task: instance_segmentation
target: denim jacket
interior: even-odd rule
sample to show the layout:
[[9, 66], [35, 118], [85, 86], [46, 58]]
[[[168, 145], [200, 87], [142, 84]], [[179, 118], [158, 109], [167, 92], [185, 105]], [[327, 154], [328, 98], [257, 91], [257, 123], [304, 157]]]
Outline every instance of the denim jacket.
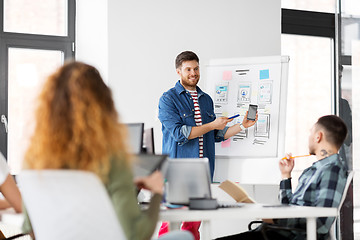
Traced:
[[[199, 158], [199, 143], [198, 138], [188, 140], [192, 127], [196, 125], [194, 117], [194, 106], [192, 98], [189, 92], [181, 85], [180, 81], [178, 81], [175, 86], [163, 94], [159, 102], [159, 119], [162, 124], [163, 142], [162, 148], [163, 154], [167, 154], [172, 158]], [[215, 161], [215, 142], [219, 142], [224, 140], [224, 135], [227, 130], [227, 127], [222, 130], [213, 130], [203, 135], [204, 143], [204, 156], [209, 159], [211, 178], [213, 177]], [[197, 87], [198, 99], [202, 120], [202, 125], [213, 121], [216, 119], [214, 112], [213, 102], [210, 96]]]

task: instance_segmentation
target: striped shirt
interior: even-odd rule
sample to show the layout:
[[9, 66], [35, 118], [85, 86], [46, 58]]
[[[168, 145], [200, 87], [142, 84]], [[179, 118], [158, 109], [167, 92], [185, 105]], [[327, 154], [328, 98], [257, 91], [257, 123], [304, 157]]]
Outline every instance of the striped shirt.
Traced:
[[[202, 125], [202, 121], [200, 109], [198, 101], [198, 96], [197, 91], [190, 91], [189, 89], [189, 92], [192, 98], [194, 105], [194, 117], [196, 125], [196, 126], [200, 126]], [[203, 135], [202, 135], [198, 137], [199, 143], [199, 158], [203, 158], [204, 155], [203, 150]]]
[[[282, 203], [286, 204], [304, 206], [333, 207], [337, 208], [339, 206], [346, 182], [347, 178], [347, 174], [346, 169], [337, 153], [316, 162], [310, 167], [304, 171], [300, 177], [298, 187], [293, 194], [291, 190], [291, 181], [287, 179], [280, 181], [280, 192], [279, 197]], [[333, 217], [322, 217], [317, 219], [317, 229], [318, 239], [322, 239], [327, 238], [330, 228], [335, 218]], [[276, 223], [285, 226], [306, 229], [306, 219], [302, 218], [297, 218], [295, 219], [278, 219]]]

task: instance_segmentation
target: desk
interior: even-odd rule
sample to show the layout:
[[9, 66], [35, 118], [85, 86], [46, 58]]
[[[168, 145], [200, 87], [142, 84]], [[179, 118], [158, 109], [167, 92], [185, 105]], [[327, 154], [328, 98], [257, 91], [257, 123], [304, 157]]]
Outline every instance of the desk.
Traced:
[[194, 210], [182, 209], [162, 210], [159, 217], [160, 221], [166, 221], [170, 222], [170, 230], [179, 229], [181, 221], [202, 221], [202, 240], [207, 240], [211, 239], [211, 235], [210, 222], [213, 220], [251, 219], [274, 218], [307, 218], [307, 240], [316, 240], [316, 218], [321, 217], [337, 217], [337, 208], [310, 207], [298, 206], [285, 206], [287, 207], [269, 206], [265, 207], [261, 204], [245, 204], [245, 206], [238, 208], [225, 208], [214, 210]]

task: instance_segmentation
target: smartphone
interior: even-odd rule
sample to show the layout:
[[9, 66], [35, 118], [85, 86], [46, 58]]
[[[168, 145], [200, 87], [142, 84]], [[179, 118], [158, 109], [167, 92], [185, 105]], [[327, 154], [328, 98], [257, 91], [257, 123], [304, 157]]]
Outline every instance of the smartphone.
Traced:
[[247, 118], [249, 120], [255, 121], [256, 117], [257, 110], [258, 106], [256, 105], [250, 104], [249, 106]]

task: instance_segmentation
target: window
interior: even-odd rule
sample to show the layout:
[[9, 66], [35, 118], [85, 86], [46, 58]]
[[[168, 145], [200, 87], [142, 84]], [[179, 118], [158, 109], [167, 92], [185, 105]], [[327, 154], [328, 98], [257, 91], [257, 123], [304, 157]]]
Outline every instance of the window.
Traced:
[[[281, 39], [282, 41], [282, 55], [290, 55], [288, 85], [286, 130], [285, 151], [293, 153], [295, 155], [303, 155], [308, 153], [308, 138], [310, 129], [319, 117], [332, 113], [332, 69], [333, 47], [333, 40], [329, 38], [320, 37], [283, 34]], [[314, 158], [303, 158], [296, 162], [293, 177], [294, 184], [305, 168], [312, 164]]]
[[358, 0], [342, 0], [341, 3], [341, 10], [342, 14], [345, 14], [355, 16], [360, 16], [360, 4]]
[[5, 0], [0, 2], [0, 69], [2, 74], [0, 77], [0, 114], [3, 122], [7, 122], [8, 128], [6, 129], [4, 124], [0, 124], [0, 150], [7, 158], [10, 168], [12, 174], [17, 174], [21, 168], [24, 153], [26, 149], [30, 134], [32, 133], [31, 127], [33, 124], [33, 112], [35, 104], [34, 98], [40, 90], [41, 86], [48, 74], [63, 63], [65, 59], [72, 58], [75, 56], [74, 50], [75, 26], [75, 0]]
[[322, 12], [335, 13], [335, 6], [336, 0], [315, 0], [317, 1], [311, 0], [282, 0], [281, 5], [282, 8], [290, 9], [303, 10], [319, 12]]
[[[360, 2], [357, 0], [342, 0], [341, 11], [341, 54], [344, 56], [352, 56], [352, 40], [360, 40]], [[350, 62], [347, 62], [346, 65], [350, 65]]]
[[348, 138], [343, 150], [347, 157], [352, 160], [352, 167], [355, 172], [353, 183], [353, 205], [354, 235], [355, 239], [360, 239], [360, 196], [359, 192], [360, 184], [360, 168], [359, 147], [360, 141], [358, 132], [360, 119], [359, 117], [360, 109], [359, 93], [360, 61], [360, 2], [357, 0], [341, 0], [341, 59], [340, 63], [343, 68], [342, 75], [340, 82], [340, 94], [341, 100], [345, 103], [344, 106], [340, 112], [341, 117], [343, 114], [343, 119], [348, 119], [347, 124], [352, 130], [352, 134]]
[[[287, 124], [286, 150], [295, 149], [300, 152], [307, 148], [308, 126], [306, 120], [297, 126], [297, 121], [292, 118], [292, 114], [300, 118], [304, 113], [303, 109], [308, 107], [307, 119], [315, 118], [325, 114], [338, 114], [350, 128], [355, 122], [357, 113], [352, 115], [347, 113], [354, 107], [354, 97], [360, 94], [354, 94], [354, 78], [351, 82], [351, 55], [354, 51], [350, 43], [355, 39], [360, 39], [359, 18], [353, 15], [359, 16], [360, 4], [359, 0], [321, 0], [317, 1], [307, 0], [282, 0], [282, 54], [290, 54], [289, 87], [289, 100], [295, 109], [288, 109]], [[353, 239], [354, 235], [357, 240], [360, 236], [359, 227], [353, 227], [353, 218], [356, 226], [360, 224], [360, 207], [359, 194], [350, 187], [347, 197], [341, 211], [341, 234], [343, 239]], [[353, 153], [352, 141], [348, 139], [340, 150], [339, 154], [346, 159], [346, 163], [350, 169], [357, 171], [360, 160], [357, 162]], [[307, 101], [302, 87], [294, 87], [298, 78], [302, 79], [301, 85], [307, 85], [307, 75], [314, 75], [313, 83], [305, 90], [311, 92], [314, 87], [325, 91], [316, 94], [311, 101]], [[305, 167], [310, 165], [314, 160], [309, 159], [305, 160], [301, 159], [297, 163], [295, 171], [299, 174]], [[355, 173], [354, 184], [355, 190], [360, 180]], [[293, 135], [300, 141], [305, 142], [296, 142], [290, 139]], [[344, 70], [335, 75], [342, 64]], [[312, 109], [314, 105], [321, 102], [324, 104]], [[352, 134], [354, 145], [356, 134]], [[341, 8], [341, 18], [337, 17]], [[354, 191], [354, 202], [352, 197]], [[300, 131], [300, 128], [307, 128]], [[355, 211], [353, 211], [353, 203]]]
[[33, 34], [53, 35], [60, 36], [67, 36], [67, 0], [4, 0], [4, 32], [28, 33]]
[[[308, 138], [310, 129], [319, 117], [329, 114], [335, 114], [334, 60], [335, 14], [327, 13], [311, 12], [307, 11], [290, 9], [282, 9], [282, 55], [290, 55], [289, 67], [288, 90], [287, 117], [285, 143], [285, 151], [293, 153], [295, 155], [303, 155], [308, 153]], [[302, 171], [309, 166], [316, 160], [312, 157], [308, 157], [297, 161], [294, 171], [293, 186], [295, 188], [297, 184], [297, 180]]]
[[32, 49], [10, 48], [8, 51], [8, 119], [9, 123], [8, 136], [8, 162], [12, 172], [17, 172], [22, 168], [21, 164], [24, 157], [23, 155], [27, 148], [29, 138], [33, 133], [34, 113], [36, 104], [34, 104], [44, 81], [50, 73], [62, 64], [64, 57], [62, 51]]
[[[355, 171], [353, 185], [354, 183], [354, 229], [355, 239], [360, 239], [360, 195], [359, 191], [360, 185], [360, 136], [359, 132], [360, 114], [360, 78], [360, 40], [355, 40], [352, 44], [352, 55], [353, 59], [352, 72], [352, 77], [349, 79], [352, 79], [352, 96], [351, 100], [352, 104], [352, 120], [354, 132], [352, 140], [353, 140], [352, 150], [353, 158], [353, 166]], [[342, 89], [346, 89], [345, 85]]]

